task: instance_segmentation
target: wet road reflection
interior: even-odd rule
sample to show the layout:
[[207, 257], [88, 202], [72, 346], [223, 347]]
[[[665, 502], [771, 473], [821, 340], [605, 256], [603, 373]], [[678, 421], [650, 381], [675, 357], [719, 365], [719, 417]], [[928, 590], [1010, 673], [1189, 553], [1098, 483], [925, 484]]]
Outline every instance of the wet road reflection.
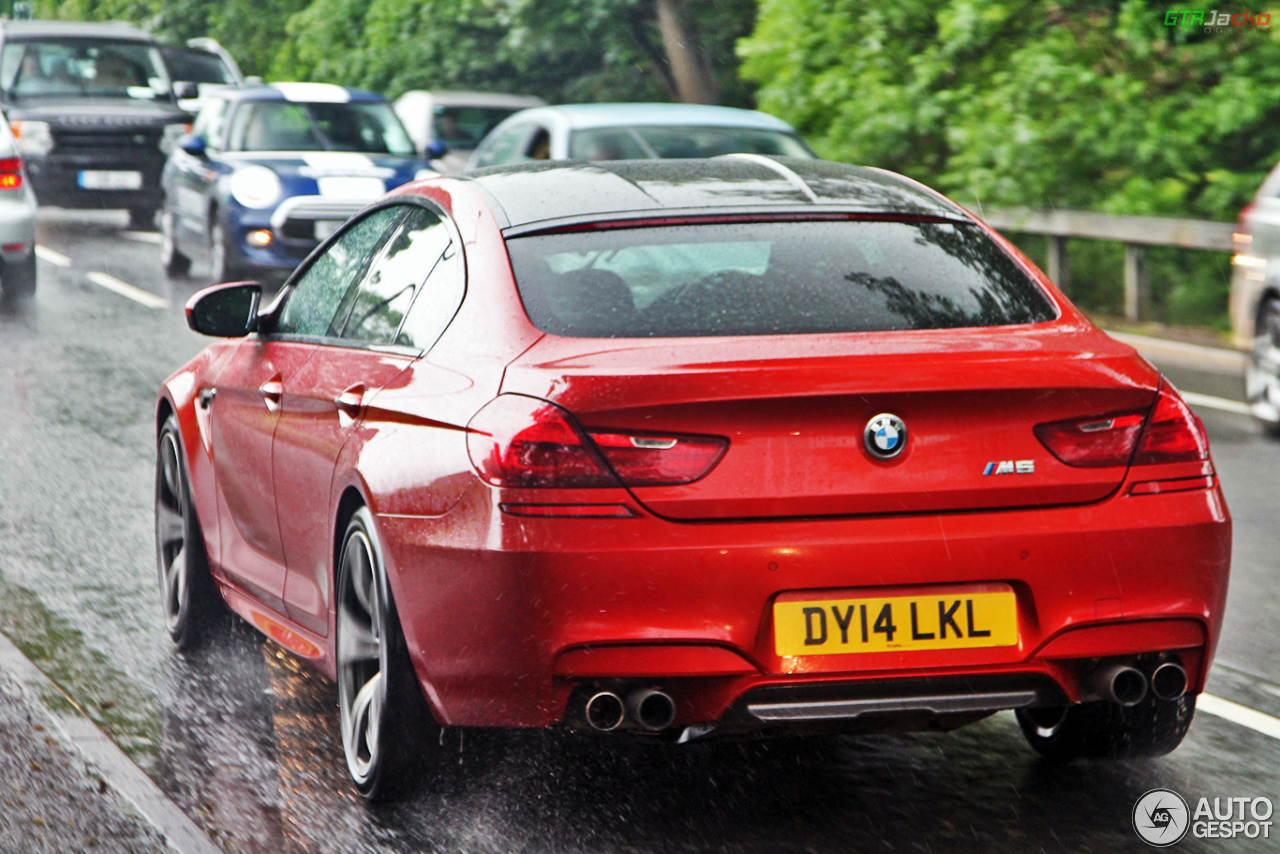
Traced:
[[[1040, 760], [1026, 747], [1011, 715], [999, 715], [955, 733], [798, 739], [769, 742], [673, 746], [593, 733], [451, 731], [447, 762], [436, 783], [397, 805], [370, 808], [350, 793], [337, 740], [336, 697], [332, 685], [239, 623], [220, 647], [189, 656], [174, 655], [169, 672], [157, 777], [165, 789], [228, 851], [278, 854], [380, 851], [411, 852], [792, 851], [1137, 851], [1128, 811], [1143, 793], [1160, 784], [1191, 795], [1267, 791], [1275, 781], [1267, 766], [1230, 765], [1223, 756], [1247, 756], [1249, 750], [1276, 751], [1270, 740], [1202, 714], [1186, 743], [1171, 757], [1144, 762], [1056, 765]], [[1180, 850], [1251, 850], [1187, 838]]]

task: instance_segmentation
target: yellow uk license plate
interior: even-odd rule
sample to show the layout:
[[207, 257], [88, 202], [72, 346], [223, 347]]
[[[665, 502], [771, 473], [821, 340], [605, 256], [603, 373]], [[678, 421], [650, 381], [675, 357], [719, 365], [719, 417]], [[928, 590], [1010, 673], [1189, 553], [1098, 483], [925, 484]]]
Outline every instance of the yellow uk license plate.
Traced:
[[973, 648], [1010, 646], [1018, 644], [1017, 603], [1012, 590], [960, 592], [907, 596], [778, 601], [774, 605], [775, 645], [778, 656], [799, 656], [833, 654]]

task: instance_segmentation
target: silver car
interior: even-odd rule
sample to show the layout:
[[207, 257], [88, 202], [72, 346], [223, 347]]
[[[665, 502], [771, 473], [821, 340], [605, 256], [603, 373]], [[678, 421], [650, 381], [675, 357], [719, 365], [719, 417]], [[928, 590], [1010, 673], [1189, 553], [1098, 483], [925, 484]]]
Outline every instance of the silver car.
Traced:
[[1233, 236], [1235, 250], [1230, 298], [1230, 311], [1234, 341], [1238, 347], [1248, 348], [1249, 358], [1246, 374], [1246, 394], [1255, 416], [1271, 434], [1280, 437], [1280, 166], [1276, 166], [1263, 183], [1250, 204], [1241, 212], [1237, 229]]
[[537, 97], [499, 93], [456, 91], [433, 91], [414, 90], [405, 93], [394, 102], [394, 109], [420, 152], [432, 160], [434, 167], [445, 173], [456, 173], [463, 169], [476, 146], [492, 128], [517, 111], [543, 105], [543, 101]]
[[34, 193], [25, 173], [19, 148], [7, 121], [0, 115], [0, 295], [6, 301], [29, 297], [35, 292], [36, 282], [35, 231], [37, 205]]

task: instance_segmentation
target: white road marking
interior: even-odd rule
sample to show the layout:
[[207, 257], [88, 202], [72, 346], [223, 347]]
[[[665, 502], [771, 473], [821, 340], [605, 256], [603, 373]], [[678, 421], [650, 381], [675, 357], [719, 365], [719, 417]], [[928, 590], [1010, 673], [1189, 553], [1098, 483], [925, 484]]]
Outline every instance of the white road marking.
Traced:
[[38, 258], [54, 265], [65, 268], [71, 266], [72, 262], [70, 258], [44, 246], [37, 244], [35, 251]]
[[93, 283], [133, 300], [147, 307], [155, 309], [161, 309], [170, 305], [168, 300], [104, 273], [94, 271], [86, 274], [86, 278]]
[[1202, 693], [1197, 700], [1197, 711], [1205, 712], [1280, 740], [1280, 719], [1207, 693]]
[[1252, 411], [1249, 405], [1245, 403], [1208, 395], [1191, 392], [1179, 392], [1185, 401], [1194, 407], [1199, 406], [1242, 415], [1251, 415]]
[[138, 242], [148, 243], [158, 245], [162, 242], [162, 236], [156, 232], [136, 231], [124, 231], [120, 234], [124, 238]]

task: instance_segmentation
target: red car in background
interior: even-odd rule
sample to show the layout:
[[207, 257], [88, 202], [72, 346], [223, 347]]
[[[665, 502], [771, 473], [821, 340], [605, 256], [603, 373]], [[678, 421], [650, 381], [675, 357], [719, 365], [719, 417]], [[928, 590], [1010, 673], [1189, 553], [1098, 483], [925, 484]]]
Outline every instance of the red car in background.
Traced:
[[264, 309], [255, 283], [207, 289], [187, 305], [192, 328], [222, 338], [163, 383], [157, 414], [157, 549], [168, 627], [179, 646], [201, 642], [222, 603], [337, 681], [347, 767], [363, 796], [381, 798], [412, 771], [407, 743], [440, 727], [578, 727], [680, 740], [809, 732], [954, 728], [1012, 708], [1034, 748], [1051, 757], [1156, 755], [1174, 749], [1186, 733], [1218, 639], [1229, 575], [1230, 521], [1201, 424], [1153, 366], [1094, 327], [1004, 239], [935, 192], [890, 172], [814, 161], [737, 155], [712, 160], [519, 165], [414, 183], [383, 198], [322, 245]]

